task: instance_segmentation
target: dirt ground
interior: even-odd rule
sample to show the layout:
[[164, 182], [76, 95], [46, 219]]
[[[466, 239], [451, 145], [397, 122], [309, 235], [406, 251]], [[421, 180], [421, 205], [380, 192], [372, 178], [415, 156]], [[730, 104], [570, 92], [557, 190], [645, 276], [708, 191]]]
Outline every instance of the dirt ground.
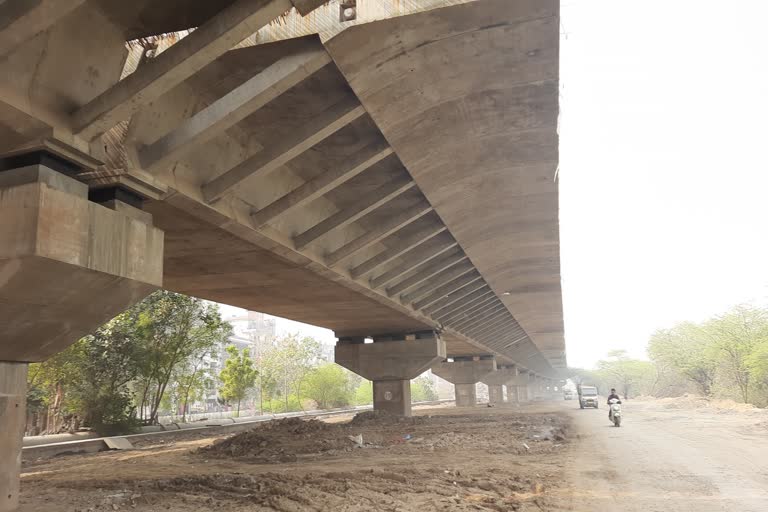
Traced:
[[147, 512], [254, 511], [521, 511], [768, 512], [768, 411], [682, 400], [625, 401], [622, 428], [610, 426], [605, 408], [580, 410], [574, 401], [552, 402], [519, 408], [492, 408], [419, 410], [416, 418], [399, 421], [391, 418], [334, 418], [325, 423], [294, 420], [264, 424], [242, 434], [178, 432], [153, 445], [138, 445], [136, 450], [26, 462], [22, 483], [22, 512], [94, 512], [132, 510]]
[[137, 450], [61, 457], [52, 460], [26, 461], [22, 481], [22, 512], [97, 512], [119, 510], [186, 512], [217, 510], [229, 512], [273, 510], [280, 511], [406, 511], [469, 510], [509, 511], [560, 510], [565, 453], [569, 448], [569, 417], [563, 412], [540, 406], [520, 409], [508, 407], [466, 409], [444, 408], [418, 411], [413, 419], [401, 419], [365, 414], [353, 420], [324, 422], [295, 419], [266, 423], [239, 434], [209, 436], [180, 432], [154, 445], [137, 446]]
[[627, 512], [768, 512], [768, 410], [730, 403], [721, 403], [686, 397], [648, 401], [626, 401], [623, 405], [624, 418], [620, 429], [610, 426], [605, 408], [579, 410], [577, 406], [560, 405], [567, 408], [574, 421], [570, 455], [566, 464], [568, 510], [597, 512], [621, 510]]

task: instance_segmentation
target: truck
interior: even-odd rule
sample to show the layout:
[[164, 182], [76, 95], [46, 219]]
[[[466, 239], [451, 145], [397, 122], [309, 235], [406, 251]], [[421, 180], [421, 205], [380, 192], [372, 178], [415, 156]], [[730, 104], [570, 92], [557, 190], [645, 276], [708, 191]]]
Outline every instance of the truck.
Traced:
[[577, 388], [579, 399], [579, 404], [581, 409], [584, 409], [586, 407], [590, 407], [599, 408], [599, 404], [598, 391], [595, 386], [583, 385], [580, 384]]

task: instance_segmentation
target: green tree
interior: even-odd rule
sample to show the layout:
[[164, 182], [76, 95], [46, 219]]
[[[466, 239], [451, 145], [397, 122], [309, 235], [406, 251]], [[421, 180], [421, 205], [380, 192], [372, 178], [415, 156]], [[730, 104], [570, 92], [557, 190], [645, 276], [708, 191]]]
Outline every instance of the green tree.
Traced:
[[612, 388], [616, 387], [626, 400], [631, 392], [638, 394], [647, 392], [647, 384], [654, 379], [655, 373], [653, 364], [649, 362], [630, 358], [624, 350], [613, 350], [608, 353], [608, 358], [598, 362], [598, 372], [600, 376], [600, 380]]
[[249, 391], [255, 388], [258, 373], [250, 356], [248, 349], [244, 349], [240, 353], [235, 346], [230, 345], [226, 349], [229, 356], [219, 377], [223, 385], [220, 391], [222, 398], [228, 401], [236, 402], [237, 406], [235, 415], [239, 416], [241, 402], [247, 395]]
[[271, 402], [278, 395], [282, 398], [286, 412], [290, 409], [290, 396], [294, 394], [300, 405], [303, 392], [302, 383], [307, 374], [320, 363], [320, 342], [310, 337], [301, 337], [297, 334], [291, 334], [275, 340], [273, 346], [262, 355], [261, 371], [263, 372], [261, 388], [269, 397]]
[[149, 423], [156, 423], [161, 404], [170, 381], [179, 367], [199, 358], [227, 338], [231, 332], [231, 326], [222, 320], [216, 305], [194, 298], [166, 291], [160, 291], [153, 294], [135, 308], [138, 315], [136, 330], [139, 358], [140, 380], [137, 386], [141, 396], [139, 407], [142, 417], [145, 417], [145, 408], [149, 409], [146, 418]]
[[350, 404], [354, 390], [350, 387], [350, 383], [347, 372], [341, 367], [333, 363], [326, 363], [313, 370], [307, 375], [304, 385], [304, 392], [307, 397], [315, 401], [320, 409], [325, 409], [337, 407], [342, 407]]
[[652, 360], [658, 365], [662, 365], [672, 368], [695, 385], [698, 391], [705, 396], [711, 396], [718, 366], [718, 360], [715, 348], [711, 340], [702, 330], [701, 326], [689, 322], [680, 324], [670, 329], [659, 330], [652, 335], [649, 343], [648, 352]]
[[768, 311], [754, 307], [744, 306], [737, 306], [723, 315], [717, 317], [707, 322], [700, 328], [717, 352], [720, 361], [719, 368], [738, 388], [740, 397], [744, 403], [749, 403], [752, 384], [752, 378], [755, 373], [754, 367], [755, 357], [768, 337]]
[[373, 397], [372, 382], [367, 380], [363, 379], [358, 385], [355, 391], [354, 396], [354, 405], [368, 405], [373, 403]]
[[434, 387], [432, 380], [425, 376], [421, 376], [411, 381], [410, 385], [411, 393], [411, 399], [413, 402], [428, 401], [434, 401], [438, 399], [437, 393]]

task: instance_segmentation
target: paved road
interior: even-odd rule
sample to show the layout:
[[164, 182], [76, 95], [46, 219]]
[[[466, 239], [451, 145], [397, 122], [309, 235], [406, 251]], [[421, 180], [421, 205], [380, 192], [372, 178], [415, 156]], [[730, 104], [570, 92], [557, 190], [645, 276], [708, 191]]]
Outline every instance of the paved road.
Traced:
[[581, 410], [571, 402], [563, 402], [561, 406], [571, 409], [580, 441], [574, 444], [575, 455], [567, 462], [571, 510], [589, 512], [613, 511], [704, 512], [716, 511], [751, 512], [768, 512], [768, 413], [704, 412], [697, 410], [673, 410], [652, 402], [630, 402], [624, 405], [625, 417], [621, 429], [609, 425], [606, 408]]

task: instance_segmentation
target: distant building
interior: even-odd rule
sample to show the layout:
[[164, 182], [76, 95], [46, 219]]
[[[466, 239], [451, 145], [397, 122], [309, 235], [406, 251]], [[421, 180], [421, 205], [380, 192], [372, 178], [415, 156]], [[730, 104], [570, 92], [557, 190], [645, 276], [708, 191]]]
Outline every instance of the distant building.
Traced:
[[258, 364], [263, 350], [274, 342], [276, 335], [276, 323], [274, 318], [270, 318], [263, 313], [249, 311], [244, 315], [237, 315], [223, 319], [232, 325], [233, 333], [228, 339], [210, 359], [209, 366], [212, 378], [205, 397], [207, 411], [219, 410], [219, 387], [218, 376], [222, 370], [228, 357], [226, 350], [227, 346], [234, 346], [240, 351], [247, 348], [251, 356]]

